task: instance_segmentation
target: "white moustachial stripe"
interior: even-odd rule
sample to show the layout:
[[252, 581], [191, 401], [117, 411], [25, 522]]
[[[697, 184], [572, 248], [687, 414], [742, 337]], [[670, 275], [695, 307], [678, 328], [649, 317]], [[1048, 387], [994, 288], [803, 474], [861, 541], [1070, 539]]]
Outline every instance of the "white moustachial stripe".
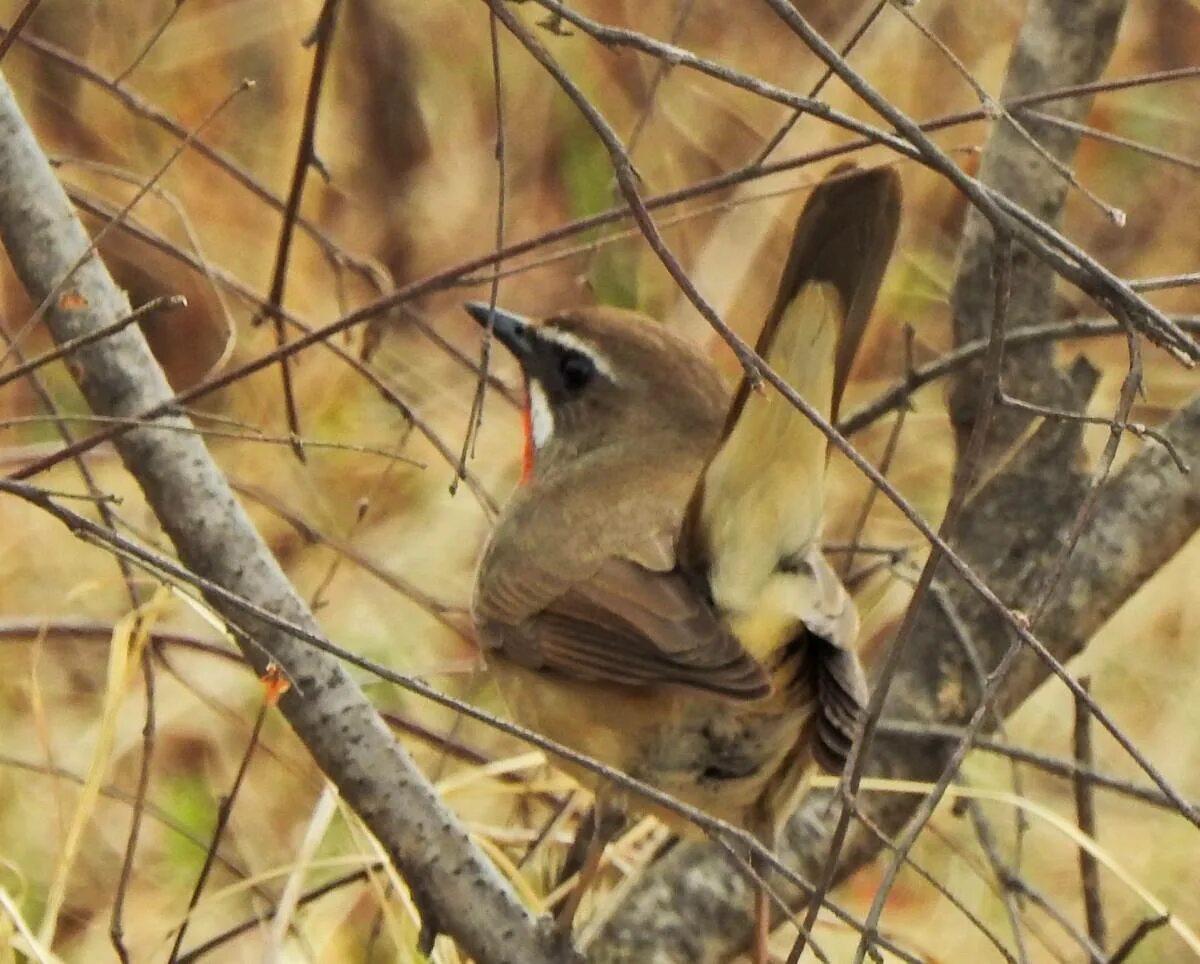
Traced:
[[552, 436], [554, 428], [554, 421], [547, 397], [542, 387], [536, 381], [531, 380], [528, 387], [530, 411], [530, 429], [535, 449], [542, 449]]

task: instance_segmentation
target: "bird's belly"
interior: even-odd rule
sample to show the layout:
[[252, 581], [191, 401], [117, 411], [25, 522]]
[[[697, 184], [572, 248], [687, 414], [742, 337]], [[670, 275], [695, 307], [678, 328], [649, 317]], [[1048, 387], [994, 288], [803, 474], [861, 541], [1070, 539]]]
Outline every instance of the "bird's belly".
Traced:
[[[737, 702], [677, 688], [627, 686], [553, 678], [494, 656], [489, 661], [510, 710], [521, 723], [562, 744], [651, 785], [708, 814], [744, 828], [766, 839], [792, 808], [804, 774], [810, 764], [807, 731], [816, 695], [793, 686], [781, 686], [767, 699], [753, 703]], [[652, 812], [682, 833], [695, 832], [687, 821], [665, 808], [615, 789], [617, 802], [634, 810]], [[606, 782], [590, 770], [563, 760], [553, 761], [590, 789], [598, 790]]]

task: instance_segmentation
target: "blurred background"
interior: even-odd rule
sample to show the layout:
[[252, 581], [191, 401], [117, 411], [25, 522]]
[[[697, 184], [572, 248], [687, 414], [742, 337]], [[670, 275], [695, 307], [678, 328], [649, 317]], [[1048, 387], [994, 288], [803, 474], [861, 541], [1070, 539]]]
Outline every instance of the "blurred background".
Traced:
[[[139, 842], [124, 895], [125, 942], [134, 961], [166, 960], [263, 702], [263, 689], [203, 605], [138, 573], [152, 639], [131, 639], [130, 597], [115, 561], [31, 508], [6, 499], [0, 506], [0, 883], [31, 927], [53, 917], [53, 951], [67, 962], [116, 959], [108, 934], [141, 773], [148, 690], [143, 673], [110, 655], [145, 643], [153, 653], [153, 746]], [[515, 483], [520, 463], [519, 382], [513, 363], [498, 350], [467, 484], [451, 491], [475, 390], [479, 335], [460, 302], [489, 295], [491, 270], [481, 267], [333, 340], [302, 352], [292, 370], [306, 463], [290, 450], [278, 368], [270, 368], [196, 402], [195, 418], [276, 554], [335, 642], [495, 711], [502, 709], [464, 629], [473, 566], [493, 512]], [[23, 108], [94, 229], [128, 202], [178, 145], [245, 77], [257, 85], [231, 102], [99, 247], [135, 306], [157, 295], [185, 294], [189, 307], [153, 316], [143, 327], [177, 391], [272, 348], [275, 333], [262, 317], [301, 127], [320, 2], [300, 0], [45, 0], [2, 66]], [[357, 0], [341, 4], [316, 127], [316, 151], [329, 177], [310, 171], [290, 260], [284, 304], [299, 325], [321, 326], [389, 291], [495, 250], [499, 191], [496, 98], [486, 5], [448, 0]], [[183, 944], [185, 952], [264, 912], [290, 882], [299, 892], [360, 874], [294, 909], [287, 928], [256, 927], [209, 950], [205, 961], [258, 961], [273, 940], [291, 961], [418, 960], [412, 905], [378, 862], [375, 844], [323, 789], [323, 779], [278, 715], [269, 712]], [[1088, 124], [1174, 158], [1085, 137], [1076, 165], [1080, 182], [1129, 216], [1120, 228], [1076, 190], [1067, 202], [1065, 232], [1123, 278], [1195, 272], [1200, 244], [1200, 82], [1185, 80], [1099, 94]], [[627, 143], [649, 196], [683, 188], [754, 161], [787, 117], [787, 109], [649, 59], [541, 28], [537, 33]], [[1195, 540], [1104, 628], [1071, 670], [1092, 675], [1095, 696], [1181, 790], [1200, 799], [1200, 545]], [[570, 794], [570, 784], [525, 747], [363, 675], [418, 761], [534, 905], [546, 897], [570, 833], [570, 818], [529, 856], [538, 828]], [[505, 243], [529, 239], [618, 203], [607, 152], [559, 89], [501, 28]], [[667, 240], [707, 298], [750, 340], [770, 303], [794, 216], [829, 160], [695, 197], [657, 213]], [[906, 324], [918, 363], [951, 348], [948, 302], [964, 200], [931, 172], [871, 148], [858, 161], [897, 164], [907, 196], [900, 240], [844, 406], [851, 411], [904, 374]], [[533, 247], [501, 267], [499, 303], [535, 316], [594, 301], [639, 308], [705, 344], [732, 379], [737, 367], [625, 221]], [[1097, 837], [1117, 866], [1101, 879], [1113, 935], [1154, 914], [1138, 887], [1200, 930], [1199, 840], [1186, 822], [1136, 800], [1101, 792]], [[586, 0], [588, 15], [674, 42], [792, 90], [808, 91], [824, 70], [763, 5]], [[979, 106], [969, 84], [900, 14], [888, 8], [853, 51], [851, 62], [906, 113], [923, 120]], [[25, 380], [0, 391], [0, 460], [9, 471], [62, 445], [47, 398], [76, 437], [95, 428], [64, 364], [40, 370], [45, 399]], [[888, 474], [928, 519], [940, 518], [955, 455], [941, 383], [918, 392]], [[891, 897], [883, 929], [932, 961], [993, 960], [995, 948], [924, 881], [906, 874]], [[1200, 7], [1188, 0], [1131, 3], [1107, 78], [1193, 65], [1200, 46]], [[923, 1], [915, 12], [996, 96], [1023, 4]], [[861, 539], [907, 552], [857, 580], [868, 653], [896, 628], [923, 554], [917, 535], [884, 500], [876, 500]], [[914, 855], [999, 933], [1006, 934], [1005, 911], [968, 821], [943, 806]], [[1026, 876], [1073, 922], [1083, 921], [1074, 844], [1052, 822], [1032, 815], [1020, 858]], [[1047, 685], [1011, 719], [1006, 738], [1044, 753], [1071, 756], [1072, 702], [1062, 685]], [[108, 446], [85, 459], [128, 532], [166, 549], [153, 518]], [[1148, 347], [1145, 394], [1133, 417], [1155, 425], [1198, 389], [1195, 376]], [[1082, 352], [1103, 372], [1093, 412], [1111, 414], [1127, 359], [1121, 338], [1062, 343], [1063, 360]], [[834, 458], [827, 538], [850, 539], [869, 486], [843, 459]], [[1043, 908], [1025, 908], [1031, 961], [1082, 961], [1079, 945]], [[619, 845], [593, 909], [663, 841], [663, 831], [643, 821]], [[845, 42], [875, 4], [796, 4], [834, 44]], [[772, 151], [774, 161], [847, 142], [847, 134], [807, 116]], [[1026, 770], [1022, 790], [1037, 804], [1074, 822], [1070, 782]], [[936, 140], [973, 171], [989, 125], [978, 121], [940, 131]], [[13, 337], [33, 310], [6, 265], [0, 266], [0, 321]], [[1168, 926], [1146, 940], [1131, 961], [1189, 961], [1191, 952]], [[1009, 765], [977, 752], [965, 767], [975, 785], [1010, 790]], [[1060, 283], [1054, 318], [1096, 318], [1097, 306]], [[1097, 766], [1120, 777], [1138, 774], [1114, 743], [1097, 733]], [[828, 954], [850, 953], [858, 936], [823, 920], [817, 932]], [[878, 874], [870, 867], [843, 889], [847, 905], [865, 911]], [[860, 451], [879, 462], [892, 416], [854, 436]], [[1164, 310], [1197, 313], [1196, 287], [1153, 293]], [[869, 120], [868, 111], [836, 80], [822, 94], [836, 107]], [[40, 480], [49, 487], [82, 492], [78, 467], [64, 464]], [[1014, 806], [986, 804], [1013, 858]], [[37, 329], [20, 341], [27, 354], [49, 347]], [[11, 24], [22, 3], [0, 0], [0, 23]], [[1093, 457], [1109, 434], [1097, 425], [1087, 435]], [[515, 9], [532, 26], [546, 14], [529, 4]], [[449, 941], [438, 941], [435, 960], [459, 960]], [[1125, 440], [1119, 462], [1142, 444]]]

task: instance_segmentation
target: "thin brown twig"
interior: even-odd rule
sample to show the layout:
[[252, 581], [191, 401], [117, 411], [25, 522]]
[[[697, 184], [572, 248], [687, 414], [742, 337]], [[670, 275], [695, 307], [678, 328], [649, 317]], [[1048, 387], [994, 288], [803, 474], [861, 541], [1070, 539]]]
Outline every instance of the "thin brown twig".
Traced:
[[[762, 148], [750, 163], [750, 167], [760, 167], [794, 127], [806, 111], [801, 108], [796, 108]], [[842, 57], [847, 57], [889, 4], [890, 0], [880, 0], [839, 51]], [[810, 98], [816, 98], [824, 87], [833, 76], [833, 69], [827, 66], [821, 77], [806, 95]]]
[[[963, 367], [986, 354], [988, 339], [981, 338], [966, 343], [920, 366], [876, 397], [839, 421], [838, 428], [845, 435], [856, 434], [890, 411], [904, 404], [916, 390]], [[1005, 335], [1006, 348], [1013, 348], [1050, 341], [1113, 336], [1125, 332], [1121, 323], [1108, 319], [1083, 319], [1065, 322], [1056, 322], [1013, 329]], [[1200, 333], [1200, 317], [1176, 317], [1176, 323], [1187, 330]]]
[[[895, 677], [907, 641], [912, 634], [923, 598], [931, 587], [945, 552], [940, 546], [947, 544], [956, 530], [974, 480], [980, 469], [995, 407], [989, 391], [981, 405], [955, 474], [955, 480], [939, 532], [940, 545], [932, 547], [915, 589], [903, 622], [884, 659], [865, 713], [861, 735], [856, 739], [841, 783], [845, 793], [852, 799], [857, 795], [866, 763], [866, 753], [892, 681]], [[993, 310], [983, 378], [993, 389], [1000, 381], [1005, 347], [1003, 335], [1007, 321], [1011, 287], [1013, 240], [1008, 234], [996, 233], [993, 252]], [[897, 841], [896, 853], [885, 871], [867, 916], [867, 925], [855, 956], [856, 964], [860, 964], [875, 932], [889, 891], [902, 865], [902, 858], [910, 852], [922, 823], [920, 816], [931, 814], [940, 795], [935, 787], [918, 810], [919, 816]], [[849, 821], [849, 811], [844, 807], [831, 841], [821, 883], [827, 888], [832, 885]], [[804, 948], [799, 940], [787, 964], [795, 964]], [[810, 905], [808, 916], [815, 920], [816, 904]]]
[[1139, 923], [1108, 960], [1107, 964], [1124, 964], [1147, 936], [1169, 923], [1171, 918], [1170, 913], [1165, 913], [1158, 916], [1144, 919]]
[[[974, 852], [969, 852], [955, 837], [940, 829], [934, 822], [927, 827], [927, 832], [956, 856], [998, 900], [1003, 898], [1003, 886], [996, 882], [994, 874]], [[1052, 942], [1036, 920], [1030, 919], [1026, 916], [1022, 919], [1025, 930], [1041, 944], [1047, 955], [1062, 964], [1073, 964]]]
[[180, 309], [187, 306], [187, 299], [179, 295], [153, 298], [116, 321], [97, 330], [66, 341], [54, 348], [23, 361], [14, 368], [0, 374], [0, 388], [52, 362], [59, 360], [88, 345], [117, 333], [154, 312]]
[[1065, 913], [1039, 889], [1023, 878], [1015, 878], [1010, 881], [1010, 886], [1039, 907], [1084, 951], [1090, 964], [1109, 964], [1102, 951], [1092, 943], [1087, 934], [1083, 933]]
[[[972, 748], [984, 752], [1002, 756], [1030, 765], [1047, 773], [1069, 780], [1082, 779], [1092, 785], [1168, 810], [1173, 810], [1174, 804], [1156, 788], [1132, 782], [1092, 768], [1083, 766], [1071, 759], [1057, 757], [983, 736], [973, 738]], [[910, 721], [886, 718], [879, 723], [879, 733], [921, 740], [961, 741], [965, 735], [965, 728], [923, 721]]]
[[[1013, 934], [1017, 955], [1022, 962], [1028, 962], [1028, 952], [1025, 944], [1021, 909], [1014, 894], [1013, 878], [1021, 876], [1016, 870], [1008, 866], [1000, 853], [995, 833], [991, 823], [978, 800], [965, 797], [965, 804], [977, 839], [996, 881], [1003, 905]], [[961, 774], [958, 779], [960, 783], [968, 784]]]
[[[343, 554], [334, 550], [331, 554], [331, 558], [324, 574], [315, 587], [309, 600], [309, 608], [315, 613], [327, 605], [325, 596], [337, 575], [345, 558]], [[355, 515], [343, 537], [348, 541], [365, 520], [370, 507], [370, 497], [364, 496], [359, 498], [355, 508]], [[376, 489], [389, 477], [391, 465], [384, 467], [378, 478]]]
[[1168, 437], [1158, 430], [1138, 422], [1128, 421], [1121, 421], [1114, 417], [1095, 416], [1028, 402], [1011, 396], [1000, 390], [998, 394], [998, 402], [1003, 406], [1038, 416], [1107, 426], [1112, 431], [1119, 433], [1127, 431], [1139, 438], [1148, 438], [1160, 445], [1168, 454], [1180, 472], [1186, 474], [1190, 472], [1190, 468], [1180, 455], [1175, 445]]
[[[247, 365], [211, 376], [152, 412], [142, 414], [140, 418], [149, 419], [180, 410], [183, 405], [237, 381], [242, 377], [266, 367], [280, 357], [293, 353], [298, 346], [320, 344], [365, 380], [419, 432], [448, 464], [454, 465], [454, 453], [428, 422], [409, 406], [370, 365], [332, 339], [332, 335], [353, 326], [315, 328], [285, 308], [279, 308], [279, 315], [304, 335]], [[128, 220], [120, 225], [120, 229], [198, 271], [203, 271], [199, 260], [153, 232]], [[261, 311], [266, 300], [233, 275], [213, 265], [209, 276]], [[474, 473], [467, 473], [465, 481], [485, 513], [493, 517], [497, 510], [496, 503]], [[36, 474], [71, 455], [67, 448], [27, 466], [31, 474]], [[106, 216], [103, 208], [73, 192], [73, 201], [84, 210]], [[127, 428], [117, 427], [110, 436], [107, 431], [92, 436], [95, 445], [124, 433]], [[369, 316], [356, 313], [354, 324], [366, 321]], [[92, 446], [85, 440], [74, 450], [85, 451]], [[307, 439], [306, 443], [311, 449], [316, 443]]]
[[[870, 486], [861, 506], [850, 535], [850, 546], [841, 567], [841, 575], [844, 582], [852, 569], [857, 553], [857, 548], [870, 516], [878, 494], [878, 488]], [[879, 473], [886, 477], [893, 461], [910, 407], [901, 406], [891, 428], [879, 466]], [[904, 343], [905, 373], [911, 373], [913, 369], [913, 347], [915, 331], [911, 325], [906, 324], [904, 328]]]
[[1183, 287], [1192, 287], [1200, 285], [1200, 272], [1191, 272], [1175, 275], [1132, 280], [1128, 283], [1132, 289], [1138, 291], [1150, 291], [1172, 289]]
[[116, 85], [122, 84], [129, 76], [145, 59], [169, 27], [183, 6], [185, 0], [174, 0], [173, 5], [166, 15], [159, 23], [127, 67], [114, 77], [112, 82]]
[[[0, 753], [0, 766], [16, 769], [29, 773], [69, 782], [81, 788], [86, 782], [84, 778], [62, 767], [24, 760]], [[168, 811], [149, 801], [142, 804], [146, 815], [164, 828], [201, 851], [207, 849], [209, 842], [201, 838], [185, 824], [177, 819]], [[136, 796], [115, 786], [107, 785], [99, 787], [100, 796], [126, 805], [132, 808], [139, 803]], [[222, 867], [239, 880], [246, 880], [251, 875], [231, 858], [218, 854], [216, 860]], [[269, 895], [255, 886], [255, 894], [270, 903]]]
[[[248, 431], [234, 431], [218, 428], [180, 424], [164, 423], [157, 426], [160, 430], [216, 438], [252, 442], [267, 445], [291, 446], [293, 442], [292, 436], [271, 435], [256, 428]], [[138, 427], [148, 424], [145, 420], [131, 417], [106, 416], [89, 413], [61, 413], [54, 415], [14, 416], [0, 419], [0, 428], [57, 421], [72, 422], [90, 424], [114, 424]], [[330, 440], [302, 438], [304, 445], [310, 449], [319, 449], [380, 456], [392, 463], [401, 463], [424, 470], [425, 464], [398, 451], [368, 445]]]
[[[1142, 365], [1140, 341], [1138, 334], [1130, 328], [1126, 332], [1129, 361], [1110, 428], [1109, 438], [1088, 483], [1088, 489], [1045, 582], [1042, 594], [1033, 607], [1030, 619], [1031, 625], [1036, 625], [1055, 593], [1066, 571], [1078, 540], [1087, 526], [1095, 509], [1103, 483], [1108, 477], [1123, 435], [1122, 426], [1128, 423], [1130, 413], [1142, 385]], [[1076, 697], [1091, 703], [1090, 695], [1075, 686]]]
[[[240, 936], [270, 921], [272, 917], [264, 918], [255, 914], [211, 937], [203, 943], [176, 958], [176, 964], [191, 964]], [[295, 905], [297, 909], [308, 905], [327, 895], [343, 888], [368, 879], [371, 873], [381, 870], [384, 866], [382, 862], [375, 862], [367, 866], [334, 878], [312, 888], [298, 898]]]
[[[460, 480], [464, 475], [468, 458], [474, 455], [475, 441], [481, 428], [488, 384], [494, 335], [494, 314], [499, 294], [499, 261], [492, 270], [489, 293], [489, 314], [481, 342], [476, 385], [472, 400], [458, 465], [450, 486], [450, 494], [455, 495]], [[507, 156], [503, 77], [497, 19], [492, 12], [489, 16], [489, 34], [496, 132], [494, 145], [497, 179], [495, 245], [497, 252], [503, 248], [505, 232], [507, 193]]]
[[23, 30], [40, 5], [41, 0], [25, 0], [25, 3], [14, 19], [12, 24], [0, 39], [0, 60], [1, 62], [13, 44], [21, 35]]
[[[980, 654], [980, 650], [945, 585], [935, 582], [930, 591], [930, 595], [941, 611], [973, 674], [981, 693], [986, 686], [987, 672]], [[1028, 819], [1023, 809], [1017, 806], [1014, 810], [1015, 834], [1013, 873], [1019, 873], [1023, 851], [1024, 838], [1028, 827]], [[1014, 794], [1019, 797], [1024, 797], [1024, 783], [1018, 761], [1014, 758], [1009, 758], [1011, 781]], [[993, 701], [991, 708], [995, 730], [1004, 742], [1008, 741], [1004, 718], [998, 706]]]
[[456, 634], [462, 634], [466, 614], [464, 610], [431, 596], [404, 578], [371, 559], [344, 539], [321, 532], [297, 511], [285, 503], [277, 493], [261, 486], [243, 483], [231, 478], [231, 485], [238, 494], [259, 504], [291, 526], [306, 542], [330, 548], [391, 589], [406, 597], [436, 620]]
[[179, 142], [166, 159], [125, 205], [92, 236], [87, 247], [48, 291], [27, 320], [8, 338], [9, 344], [0, 359], [0, 363], [4, 362], [20, 344], [26, 334], [59, 295], [77, 270], [94, 256], [101, 241], [115, 225], [124, 219], [140, 201], [158, 182], [201, 132], [224, 111], [237, 96], [254, 87], [254, 82], [244, 79], [219, 101], [191, 131]]
[[[165, 112], [122, 84], [115, 82], [63, 48], [41, 38], [21, 34], [20, 42], [68, 71], [109, 94], [134, 115], [148, 121], [177, 139], [186, 138], [188, 131]], [[311, 220], [299, 215], [297, 222], [321, 248], [333, 265], [348, 265], [381, 294], [391, 289], [391, 281], [382, 267], [376, 263], [348, 252]], [[275, 211], [282, 213], [285, 202], [269, 190], [241, 165], [203, 140], [196, 138], [192, 145], [194, 151], [214, 164]], [[14, 33], [14, 28], [0, 27], [0, 39]]]
[[[1020, 113], [1035, 118], [1040, 122], [1059, 127], [1091, 139], [1127, 148], [1144, 155], [1195, 172], [1200, 172], [1200, 162], [1193, 159], [1102, 130], [1089, 125], [1030, 108], [1016, 108]], [[1132, 281], [1130, 285], [1133, 290], [1151, 290], [1137, 287]]]
[[[997, 950], [1009, 964], [1028, 964], [1028, 960], [1019, 930], [1015, 932], [1017, 949], [1016, 955], [1009, 951], [991, 928], [976, 914], [946, 885], [940, 882], [935, 876], [909, 855], [903, 858], [906, 866], [912, 869], [966, 918]], [[887, 849], [895, 851], [896, 842], [886, 834], [861, 808], [854, 806], [854, 816]]]
[[182, 942], [186, 934], [191, 916], [199, 901], [211, 870], [216, 852], [253, 756], [271, 703], [265, 697], [259, 708], [252, 729], [229, 792], [220, 800], [217, 810], [216, 821], [202, 867], [193, 888], [184, 917], [177, 930], [167, 964], [176, 964], [180, 954]]
[[[213, 268], [204, 250], [204, 245], [186, 207], [179, 197], [159, 184], [152, 187], [150, 192], [170, 209], [176, 218], [199, 267], [198, 271], [211, 290], [221, 312], [225, 328], [225, 346], [204, 376], [223, 366], [232, 355], [237, 339], [238, 332], [224, 291], [214, 275]], [[48, 155], [53, 166], [58, 170], [70, 166], [76, 166], [139, 187], [145, 179], [132, 170], [90, 159], [65, 155]], [[77, 206], [96, 216], [111, 220], [116, 211], [112, 208], [103, 214], [96, 212], [95, 206], [87, 207], [78, 200], [87, 193], [78, 186], [73, 188], [64, 181], [62, 185]], [[137, 222], [132, 213], [124, 221], [117, 224], [117, 230], [129, 234], [128, 226]]]
[[1013, 113], [996, 99], [992, 97], [947, 44], [909, 9], [901, 4], [895, 4], [902, 16], [930, 41], [965, 80], [979, 99], [985, 113], [990, 117], [1006, 120], [1024, 141], [1062, 178], [1070, 185], [1076, 188], [1085, 198], [1103, 212], [1108, 219], [1122, 228], [1127, 220], [1125, 212], [1105, 202], [1081, 182], [1070, 167], [1052, 153], [1017, 120]]
[[[284, 301], [293, 237], [309, 170], [314, 167], [325, 173], [314, 148], [317, 114], [336, 23], [336, 16], [339, 0], [324, 0], [311, 38], [315, 47], [291, 180], [285, 204], [267, 301], [266, 314], [272, 320], [277, 345], [282, 346], [287, 340], [286, 327], [278, 312]], [[302, 464], [306, 458], [300, 439], [301, 431], [291, 372], [293, 360], [290, 356], [279, 361], [288, 431], [293, 435], [292, 451]]]
[[132, 875], [150, 781], [151, 766], [156, 739], [156, 691], [152, 652], [142, 652], [141, 661], [145, 699], [141, 754], [131, 822], [111, 911], [109, 933], [110, 941], [123, 964], [130, 964], [131, 959], [124, 941], [124, 908]]
[[[1097, 861], [1093, 853], [1082, 846], [1079, 850], [1080, 872], [1088, 936], [1096, 947], [1103, 950], [1107, 943], [1107, 929]], [[1073, 782], [1077, 821], [1080, 831], [1093, 840], [1097, 839], [1096, 813], [1093, 787], [1087, 780], [1077, 777]], [[1076, 699], [1073, 732], [1074, 756], [1081, 766], [1092, 767], [1093, 758], [1090, 716], [1083, 705]], [[1079, 683], [1083, 689], [1090, 692], [1090, 678], [1081, 676]]]

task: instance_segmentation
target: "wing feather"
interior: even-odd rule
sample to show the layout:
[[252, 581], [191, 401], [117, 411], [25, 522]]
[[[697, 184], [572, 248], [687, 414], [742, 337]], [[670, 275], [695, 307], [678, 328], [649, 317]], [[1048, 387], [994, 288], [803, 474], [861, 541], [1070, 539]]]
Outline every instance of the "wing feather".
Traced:
[[497, 572], [487, 582], [486, 596], [476, 600], [476, 614], [485, 640], [511, 658], [529, 667], [577, 678], [639, 686], [675, 684], [746, 701], [761, 698], [771, 690], [766, 673], [723, 624], [702, 594], [696, 591], [678, 571], [654, 572], [626, 559], [608, 558], [591, 577], [556, 587], [538, 610], [518, 622], [504, 622], [502, 612], [528, 609], [528, 595], [534, 586], [544, 591], [553, 577], [544, 573], [531, 573], [529, 566]]

